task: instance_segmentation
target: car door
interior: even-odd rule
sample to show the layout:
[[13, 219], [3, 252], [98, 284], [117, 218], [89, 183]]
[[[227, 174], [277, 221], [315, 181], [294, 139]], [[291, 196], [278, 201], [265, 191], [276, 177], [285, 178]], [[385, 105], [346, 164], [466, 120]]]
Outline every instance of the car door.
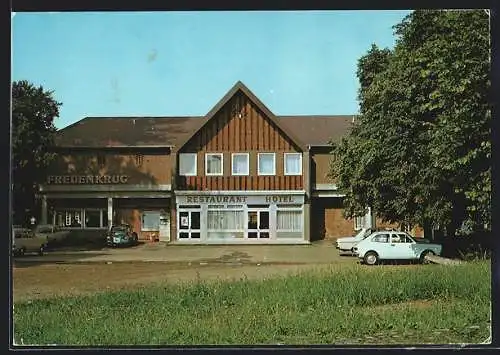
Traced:
[[376, 236], [371, 237], [369, 250], [370, 249], [372, 249], [378, 253], [380, 259], [389, 259], [391, 250], [390, 251], [389, 237], [389, 233], [381, 233], [379, 234], [374, 235]]
[[38, 250], [39, 246], [39, 240], [33, 232], [29, 230], [24, 230], [26, 231], [23, 231], [22, 235], [19, 241], [20, 241], [20, 245], [22, 245], [26, 251]]
[[390, 242], [392, 259], [414, 259], [411, 240], [409, 239], [405, 233], [401, 233], [395, 232], [397, 233], [391, 233], [391, 244]]

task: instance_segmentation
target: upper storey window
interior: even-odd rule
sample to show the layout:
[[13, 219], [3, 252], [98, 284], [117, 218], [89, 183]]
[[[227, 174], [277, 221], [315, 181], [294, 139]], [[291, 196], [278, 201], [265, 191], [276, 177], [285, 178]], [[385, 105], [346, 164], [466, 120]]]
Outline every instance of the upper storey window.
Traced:
[[276, 174], [275, 163], [275, 153], [259, 153], [258, 156], [258, 175], [274, 175]]
[[232, 156], [232, 175], [249, 175], [249, 154], [247, 153], [233, 153]]
[[285, 153], [284, 156], [284, 174], [287, 175], [302, 175], [302, 157], [301, 153]]
[[197, 154], [193, 153], [180, 153], [179, 156], [179, 175], [184, 176], [196, 176], [197, 172]]
[[205, 174], [208, 176], [219, 176], [223, 175], [223, 153], [207, 153], [205, 156]]

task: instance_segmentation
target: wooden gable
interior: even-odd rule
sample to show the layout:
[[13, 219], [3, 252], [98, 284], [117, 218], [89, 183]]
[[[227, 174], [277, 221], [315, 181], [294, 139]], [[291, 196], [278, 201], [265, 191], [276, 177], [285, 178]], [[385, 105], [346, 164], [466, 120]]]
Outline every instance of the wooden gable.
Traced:
[[[182, 189], [207, 190], [303, 190], [303, 176], [284, 176], [284, 153], [291, 152], [303, 152], [305, 147], [282, 126], [272, 112], [267, 109], [240, 81], [209, 113], [201, 123], [199, 128], [178, 149], [178, 153], [197, 153], [197, 176], [178, 177], [177, 188]], [[276, 154], [276, 176], [259, 176], [257, 170], [258, 153], [272, 152]], [[223, 176], [205, 176], [205, 153], [224, 153]], [[248, 176], [231, 176], [231, 159], [232, 153], [243, 152], [249, 154], [249, 168], [250, 172]]]
[[290, 152], [301, 151], [301, 148], [272, 120], [251, 100], [242, 91], [238, 91], [231, 99], [227, 101], [223, 107], [199, 130], [194, 135], [182, 148], [180, 152]]

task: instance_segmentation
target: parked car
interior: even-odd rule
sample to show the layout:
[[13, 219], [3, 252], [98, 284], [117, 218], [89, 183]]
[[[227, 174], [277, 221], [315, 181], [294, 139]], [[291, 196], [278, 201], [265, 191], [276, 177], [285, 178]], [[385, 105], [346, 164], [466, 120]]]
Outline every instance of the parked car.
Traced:
[[351, 252], [353, 251], [353, 247], [370, 235], [374, 231], [370, 228], [363, 228], [353, 237], [342, 237], [337, 239], [336, 242], [336, 247], [339, 251], [340, 252]]
[[373, 233], [367, 238], [357, 244], [353, 249], [355, 255], [357, 255], [361, 262], [370, 265], [378, 264], [382, 260], [418, 260], [423, 263], [426, 255], [440, 255], [442, 251], [442, 245], [438, 244], [432, 243], [424, 239], [415, 239], [405, 232], [383, 231]]
[[45, 249], [47, 245], [47, 238], [38, 236], [29, 228], [13, 227], [12, 238], [12, 252], [14, 256], [23, 255], [28, 252], [35, 252], [39, 254], [39, 255], [43, 255]]
[[35, 229], [35, 234], [41, 237], [45, 237], [47, 240], [49, 244], [55, 242], [59, 242], [63, 240], [68, 236], [70, 232], [66, 230], [61, 230], [59, 226], [55, 225], [45, 224], [40, 224], [42, 225], [37, 225]]
[[113, 247], [122, 246], [138, 245], [138, 237], [137, 233], [133, 231], [133, 229], [130, 225], [126, 224], [122, 224], [120, 225], [113, 225], [106, 235], [106, 244]]

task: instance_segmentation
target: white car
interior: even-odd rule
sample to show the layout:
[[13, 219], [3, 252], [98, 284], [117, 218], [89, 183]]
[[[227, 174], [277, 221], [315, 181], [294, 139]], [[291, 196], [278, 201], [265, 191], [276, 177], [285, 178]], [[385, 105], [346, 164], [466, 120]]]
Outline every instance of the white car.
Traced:
[[54, 242], [61, 241], [65, 239], [69, 234], [70, 232], [66, 230], [61, 230], [57, 225], [45, 224], [40, 224], [42, 225], [37, 225], [35, 232], [36, 235], [43, 238], [46, 238], [49, 243]]
[[404, 232], [384, 231], [374, 233], [364, 240], [360, 242], [354, 247], [353, 252], [357, 255], [361, 262], [370, 265], [374, 265], [378, 263], [382, 260], [418, 260], [423, 263], [426, 255], [440, 255], [442, 251], [442, 245], [431, 243], [424, 239], [420, 240], [412, 237], [408, 234]]
[[369, 228], [363, 228], [353, 237], [346, 237], [338, 238], [336, 241], [336, 247], [339, 251], [340, 252], [351, 252], [353, 251], [353, 247], [370, 235], [373, 231]]
[[14, 255], [23, 255], [27, 252], [35, 252], [39, 254], [39, 255], [43, 255], [45, 249], [47, 244], [47, 239], [44, 237], [40, 237], [35, 234], [31, 229], [25, 228], [14, 227], [12, 235], [12, 251]]

